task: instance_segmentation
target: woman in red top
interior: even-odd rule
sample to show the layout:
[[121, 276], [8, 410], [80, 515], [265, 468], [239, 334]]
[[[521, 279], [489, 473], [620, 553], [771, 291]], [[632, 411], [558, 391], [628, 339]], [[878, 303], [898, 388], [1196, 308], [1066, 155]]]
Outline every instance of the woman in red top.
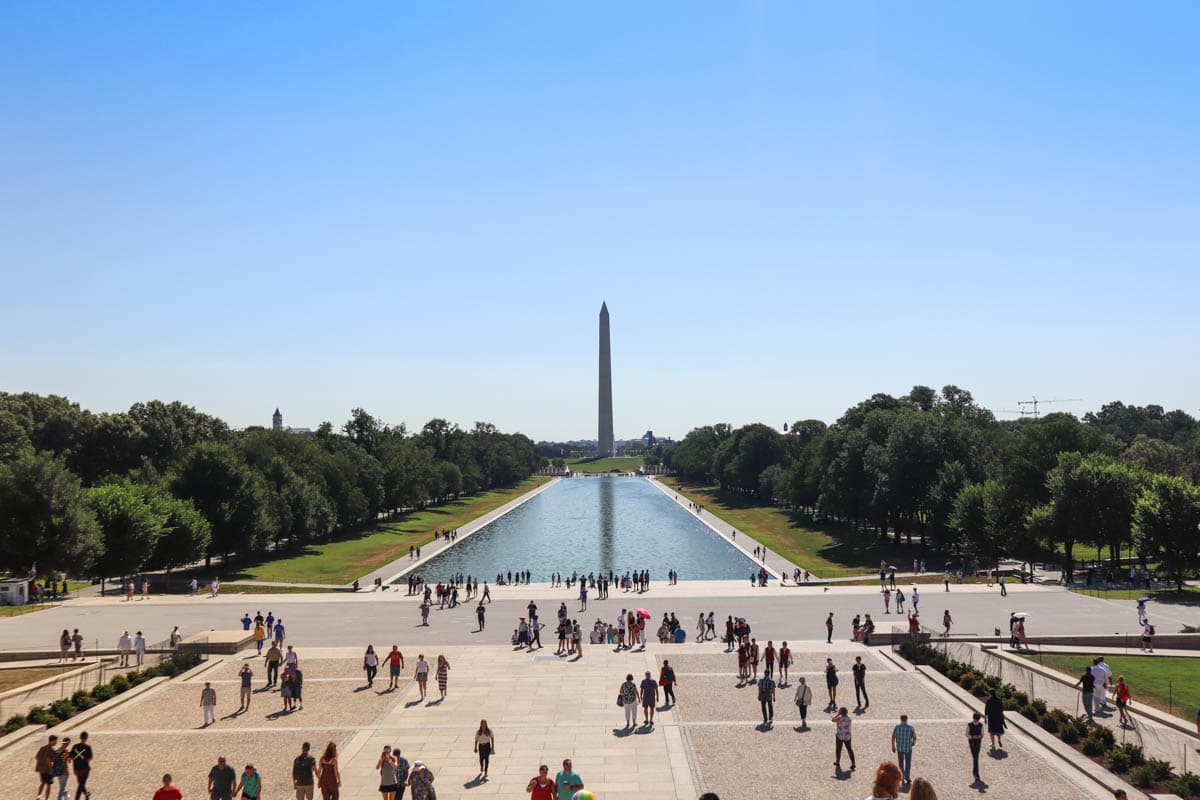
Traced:
[[1116, 687], [1115, 686], [1116, 703], [1120, 716], [1120, 724], [1125, 725], [1129, 723], [1130, 719], [1125, 708], [1132, 703], [1130, 692], [1123, 676], [1118, 676]]
[[182, 800], [182, 794], [178, 788], [172, 785], [172, 776], [169, 774], [164, 774], [163, 779], [163, 785], [157, 790], [153, 796], [153, 800]]
[[554, 800], [555, 784], [553, 779], [548, 777], [548, 765], [540, 765], [538, 775], [531, 779], [527, 786], [527, 791], [531, 796], [531, 800]]

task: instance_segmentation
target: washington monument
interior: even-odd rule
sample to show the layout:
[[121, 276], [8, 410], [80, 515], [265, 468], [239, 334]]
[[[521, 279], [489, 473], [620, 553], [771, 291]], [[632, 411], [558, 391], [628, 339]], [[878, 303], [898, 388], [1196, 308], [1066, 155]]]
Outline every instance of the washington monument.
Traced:
[[611, 456], [615, 454], [613, 426], [612, 381], [610, 339], [609, 313], [605, 303], [602, 303], [599, 319], [599, 391], [598, 414], [598, 443], [597, 456]]

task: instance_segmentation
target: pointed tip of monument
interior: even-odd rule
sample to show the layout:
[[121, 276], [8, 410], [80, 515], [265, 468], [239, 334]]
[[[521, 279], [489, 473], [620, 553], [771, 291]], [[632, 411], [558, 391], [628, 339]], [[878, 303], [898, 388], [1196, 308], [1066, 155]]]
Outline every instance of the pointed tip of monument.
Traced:
[[607, 307], [606, 302], [602, 301], [601, 313], [607, 313]]

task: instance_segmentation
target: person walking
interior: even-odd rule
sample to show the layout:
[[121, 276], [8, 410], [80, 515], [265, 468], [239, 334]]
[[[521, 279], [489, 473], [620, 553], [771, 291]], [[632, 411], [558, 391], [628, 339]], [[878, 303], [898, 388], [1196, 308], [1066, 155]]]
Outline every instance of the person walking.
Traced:
[[75, 800], [79, 800], [83, 797], [90, 800], [91, 792], [86, 788], [94, 756], [93, 750], [88, 742], [89, 734], [85, 731], [80, 733], [79, 742], [70, 748], [69, 755], [70, 765], [76, 780]]
[[1155, 628], [1147, 619], [1143, 627], [1141, 639], [1142, 647], [1142, 652], [1153, 652], [1153, 638], [1155, 634]]
[[870, 703], [868, 694], [865, 685], [865, 674], [867, 669], [860, 656], [856, 656], [854, 665], [851, 668], [853, 679], [857, 706], [864, 709], [869, 708]]
[[646, 671], [642, 680], [639, 693], [642, 707], [645, 725], [653, 726], [654, 722], [654, 716], [658, 693], [658, 684], [651, 676], [651, 671]]
[[835, 726], [835, 767], [840, 773], [841, 769], [841, 755], [844, 748], [849, 756], [851, 772], [856, 769], [855, 756], [852, 747], [852, 740], [851, 731], [852, 719], [846, 707], [840, 707], [831, 719]]
[[329, 741], [318, 764], [318, 776], [317, 781], [323, 800], [339, 800], [341, 782], [336, 743]]
[[59, 738], [55, 735], [49, 735], [47, 743], [37, 750], [34, 757], [35, 765], [35, 771], [39, 777], [39, 787], [34, 797], [40, 797], [44, 795], [45, 800], [49, 800], [49, 796], [54, 780], [54, 767]]
[[664, 704], [668, 706], [673, 706], [676, 701], [673, 687], [677, 681], [675, 671], [670, 665], [668, 660], [664, 658], [662, 668], [660, 672], [659, 683], [663, 687]]
[[833, 663], [831, 658], [827, 658], [826, 666], [824, 668], [828, 694], [829, 698], [828, 709], [836, 708], [836, 698], [837, 688], [839, 681], [837, 675], [837, 668]]
[[636, 725], [637, 706], [638, 700], [638, 690], [633, 680], [633, 674], [626, 674], [626, 678], [619, 688], [617, 702], [618, 706], [624, 710], [625, 722], [624, 728], [627, 729]]
[[152, 800], [182, 800], [182, 793], [177, 787], [173, 785], [173, 779], [170, 773], [162, 775], [162, 786], [155, 791]]
[[795, 695], [794, 701], [798, 708], [801, 718], [801, 724], [800, 729], [804, 730], [808, 730], [807, 719], [807, 710], [812, 701], [812, 692], [806, 681], [806, 677], [802, 676], [797, 679], [799, 681]]
[[401, 651], [399, 651], [397, 646], [393, 645], [391, 650], [387, 657], [390, 681], [388, 690], [392, 691], [398, 688], [398, 683], [404, 663], [404, 659]]
[[1120, 715], [1119, 723], [1123, 726], [1132, 723], [1131, 719], [1126, 708], [1132, 704], [1131, 696], [1128, 685], [1123, 675], [1117, 677], [1115, 688], [1115, 703]]
[[435, 777], [423, 762], [417, 761], [413, 763], [412, 771], [405, 784], [410, 788], [410, 797], [414, 800], [429, 800], [433, 792], [432, 785]]
[[292, 777], [296, 800], [313, 800], [317, 765], [316, 760], [310, 755], [310, 742], [302, 742], [301, 753], [293, 760], [292, 771]]
[[265, 627], [260, 622], [254, 625], [253, 636], [258, 656], [262, 654], [262, 649], [266, 639], [266, 632]]
[[232, 800], [234, 788], [237, 782], [237, 774], [233, 768], [228, 766], [225, 756], [219, 756], [216, 765], [209, 770], [207, 788], [211, 800]]
[[252, 693], [251, 682], [253, 674], [249, 665], [244, 662], [238, 674], [240, 681], [240, 690], [239, 695], [240, 701], [239, 712], [249, 711]]
[[284, 656], [278, 646], [272, 643], [264, 658], [264, 662], [267, 672], [267, 679], [266, 688], [270, 688], [278, 682], [280, 665]]
[[990, 749], [1003, 749], [1002, 737], [1007, 727], [1007, 723], [1004, 714], [1003, 703], [993, 689], [985, 705], [984, 714], [986, 718], [990, 740]]
[[530, 796], [530, 800], [554, 800], [555, 796], [555, 785], [552, 779], [548, 775], [548, 765], [543, 764], [538, 767], [538, 774], [531, 779], [527, 785], [526, 790]]
[[901, 714], [900, 721], [893, 729], [891, 739], [892, 752], [896, 754], [906, 784], [910, 782], [912, 750], [917, 738], [914, 727], [908, 723], [908, 718], [906, 714]]
[[833, 612], [829, 612], [825, 624], [827, 632], [827, 644], [831, 644], [834, 627]]
[[244, 800], [257, 800], [261, 795], [263, 788], [262, 776], [255, 768], [252, 764], [247, 764], [234, 791], [234, 795], [239, 795]]
[[202, 727], [207, 727], [215, 722], [216, 715], [215, 711], [217, 699], [215, 690], [212, 688], [211, 683], [206, 681], [201, 693], [200, 704], [202, 709], [203, 721]]
[[440, 694], [440, 700], [444, 700], [447, 692], [448, 674], [450, 667], [448, 660], [443, 655], [439, 654], [437, 659], [436, 676]]
[[573, 769], [571, 759], [564, 759], [562, 770], [556, 775], [555, 782], [557, 789], [557, 800], [571, 800], [575, 792], [581, 791], [584, 787], [584, 783], [581, 777]]
[[478, 754], [480, 770], [480, 774], [483, 779], [487, 779], [490, 760], [490, 756], [495, 749], [495, 740], [494, 735], [487, 723], [487, 719], [482, 719], [474, 739], [474, 751]]
[[419, 654], [415, 669], [415, 678], [419, 687], [419, 700], [426, 700], [429, 665], [424, 658], [423, 654]]
[[127, 630], [119, 638], [118, 642], [119, 660], [120, 667], [129, 667], [130, 657], [133, 647], [133, 642]]
[[773, 720], [774, 702], [776, 698], [776, 684], [770, 674], [764, 674], [763, 678], [758, 681], [758, 697], [763, 717], [763, 726], [766, 727], [773, 725]]
[[972, 715], [972, 721], [967, 724], [967, 737], [969, 749], [971, 755], [973, 776], [976, 783], [980, 783], [979, 761], [984, 727], [980, 713], [975, 711]]
[[1084, 711], [1090, 721], [1094, 722], [1093, 709], [1094, 698], [1095, 676], [1090, 668], [1085, 667], [1083, 675], [1072, 685], [1081, 689], [1081, 698]]
[[476, 612], [478, 627], [478, 631], [482, 632], [485, 628], [485, 620], [486, 610], [484, 602], [481, 600], [476, 608]]
[[778, 662], [780, 677], [779, 686], [782, 688], [788, 686], [788, 668], [792, 661], [791, 651], [788, 645], [787, 641], [783, 641], [778, 652]]
[[385, 745], [378, 760], [375, 768], [380, 774], [380, 781], [379, 790], [383, 800], [395, 800], [399, 787], [396, 769], [396, 760], [392, 753], [391, 746]]
[[138, 630], [135, 635], [133, 642], [136, 666], [142, 667], [144, 663], [145, 653], [147, 644], [142, 631]]
[[379, 658], [372, 645], [369, 644], [364, 654], [363, 666], [368, 682], [368, 687], [372, 687], [378, 670]]
[[52, 767], [52, 775], [58, 784], [57, 800], [68, 800], [68, 794], [67, 785], [70, 773], [69, 766], [71, 741], [70, 737], [64, 737], [55, 751], [55, 757]]
[[953, 620], [948, 609], [945, 609], [943, 617], [943, 626], [944, 628], [943, 637], [949, 637]]

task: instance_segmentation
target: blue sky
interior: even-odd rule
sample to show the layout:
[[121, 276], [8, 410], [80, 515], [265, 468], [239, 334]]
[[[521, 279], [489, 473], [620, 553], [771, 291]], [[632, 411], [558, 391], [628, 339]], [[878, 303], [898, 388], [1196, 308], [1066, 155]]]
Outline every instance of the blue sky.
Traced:
[[956, 383], [996, 410], [1031, 396], [1084, 398], [1062, 408], [1080, 413], [1113, 399], [1200, 412], [1195, 309], [1200, 283], [1200, 58], [1196, 4], [1046, 3], [435, 3], [28, 3], [0, 6], [0, 290], [0, 390], [65, 394], [96, 410], [119, 410], [143, 398], [182, 399], [238, 425], [267, 424], [276, 405], [293, 426], [343, 421], [354, 405], [414, 428], [436, 415], [468, 425], [480, 419], [539, 438], [595, 437], [596, 317], [602, 299], [612, 311], [616, 435], [681, 434], [701, 423], [831, 419], [869, 393]]

